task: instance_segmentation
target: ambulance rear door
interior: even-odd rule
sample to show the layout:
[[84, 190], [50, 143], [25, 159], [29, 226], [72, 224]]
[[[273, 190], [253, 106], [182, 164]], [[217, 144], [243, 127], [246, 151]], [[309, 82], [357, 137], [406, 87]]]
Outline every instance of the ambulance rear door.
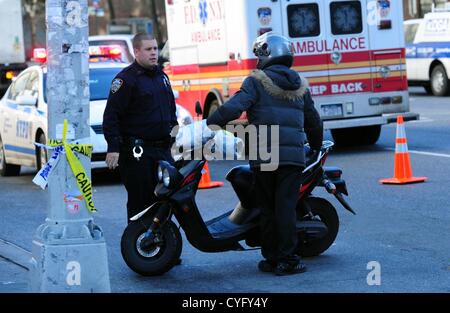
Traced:
[[[321, 104], [322, 113], [324, 118], [348, 118], [364, 116], [376, 114], [376, 112], [370, 110], [367, 100], [363, 97], [358, 97], [357, 94], [369, 93], [373, 92], [372, 72], [371, 59], [369, 36], [369, 29], [367, 23], [367, 4], [365, 0], [361, 1], [357, 0], [335, 0], [331, 1], [326, 1], [326, 6], [324, 10], [325, 17], [329, 20], [326, 26], [327, 47], [329, 51], [327, 57], [327, 61], [329, 72], [330, 82], [328, 95], [332, 96], [327, 100], [331, 103]], [[323, 109], [329, 106], [336, 106], [336, 114], [340, 111], [341, 115], [330, 116], [326, 114], [326, 110]]]
[[[310, 89], [313, 96], [322, 96], [329, 93], [328, 53], [326, 45], [326, 25], [327, 21], [324, 17], [325, 8], [324, 1], [312, 0], [293, 1], [283, 0], [281, 2], [282, 28], [283, 35], [290, 39], [293, 45], [295, 56], [293, 69], [297, 70], [302, 76], [308, 79], [310, 85]], [[330, 110], [336, 110], [330, 106]], [[330, 114], [336, 114], [336, 112], [330, 112]]]

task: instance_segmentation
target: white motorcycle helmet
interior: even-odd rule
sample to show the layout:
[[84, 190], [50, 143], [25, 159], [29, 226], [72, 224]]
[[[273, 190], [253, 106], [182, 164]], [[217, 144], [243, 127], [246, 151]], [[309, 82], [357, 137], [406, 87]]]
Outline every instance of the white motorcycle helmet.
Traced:
[[258, 59], [257, 68], [262, 70], [268, 66], [275, 64], [281, 64], [286, 66], [291, 67], [293, 63], [293, 58], [294, 54], [292, 45], [289, 40], [285, 37], [277, 34], [273, 32], [268, 32], [258, 37], [257, 37], [253, 45], [253, 52]]

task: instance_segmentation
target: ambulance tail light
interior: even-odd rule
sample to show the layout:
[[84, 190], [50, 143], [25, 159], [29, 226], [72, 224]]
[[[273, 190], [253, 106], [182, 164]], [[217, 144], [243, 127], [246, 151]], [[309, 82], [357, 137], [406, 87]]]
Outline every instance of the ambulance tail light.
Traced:
[[392, 99], [392, 103], [395, 104], [399, 104], [403, 103], [403, 97], [401, 96], [393, 96]]
[[381, 30], [390, 29], [392, 28], [392, 24], [391, 20], [381, 20], [378, 24], [378, 29]]
[[394, 96], [390, 97], [380, 97], [382, 98], [377, 97], [373, 97], [369, 99], [369, 105], [374, 106], [374, 105], [378, 105], [399, 104], [403, 103], [403, 97], [401, 96]]
[[47, 53], [45, 48], [36, 48], [34, 49], [33, 50], [33, 59], [37, 62], [42, 63], [46, 62], [47, 58]]

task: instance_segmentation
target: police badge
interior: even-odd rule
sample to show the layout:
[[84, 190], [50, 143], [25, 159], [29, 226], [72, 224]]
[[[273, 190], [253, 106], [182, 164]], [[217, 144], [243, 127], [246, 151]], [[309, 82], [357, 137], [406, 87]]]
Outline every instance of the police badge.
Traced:
[[119, 90], [123, 83], [123, 80], [119, 78], [115, 78], [117, 79], [114, 79], [111, 85], [111, 91], [112, 93], [116, 93]]

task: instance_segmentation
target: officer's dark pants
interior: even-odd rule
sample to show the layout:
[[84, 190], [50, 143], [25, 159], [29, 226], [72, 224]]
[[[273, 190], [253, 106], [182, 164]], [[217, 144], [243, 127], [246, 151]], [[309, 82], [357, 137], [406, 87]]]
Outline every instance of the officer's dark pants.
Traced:
[[288, 166], [280, 166], [276, 171], [262, 171], [256, 168], [254, 168], [257, 198], [262, 209], [261, 224], [262, 255], [266, 259], [272, 262], [286, 262], [292, 265], [298, 265], [300, 259], [296, 252], [298, 239], [296, 231], [296, 208], [301, 182], [301, 177], [302, 167], [286, 165]]
[[127, 212], [128, 223], [130, 222], [130, 218], [143, 210], [155, 202], [156, 198], [154, 194], [154, 190], [157, 184], [157, 173], [158, 161], [161, 160], [173, 161], [171, 156], [170, 149], [166, 149], [153, 147], [143, 147], [144, 151], [138, 162], [133, 156], [132, 147], [125, 145], [121, 147], [119, 158], [119, 168], [121, 179], [128, 193]]

